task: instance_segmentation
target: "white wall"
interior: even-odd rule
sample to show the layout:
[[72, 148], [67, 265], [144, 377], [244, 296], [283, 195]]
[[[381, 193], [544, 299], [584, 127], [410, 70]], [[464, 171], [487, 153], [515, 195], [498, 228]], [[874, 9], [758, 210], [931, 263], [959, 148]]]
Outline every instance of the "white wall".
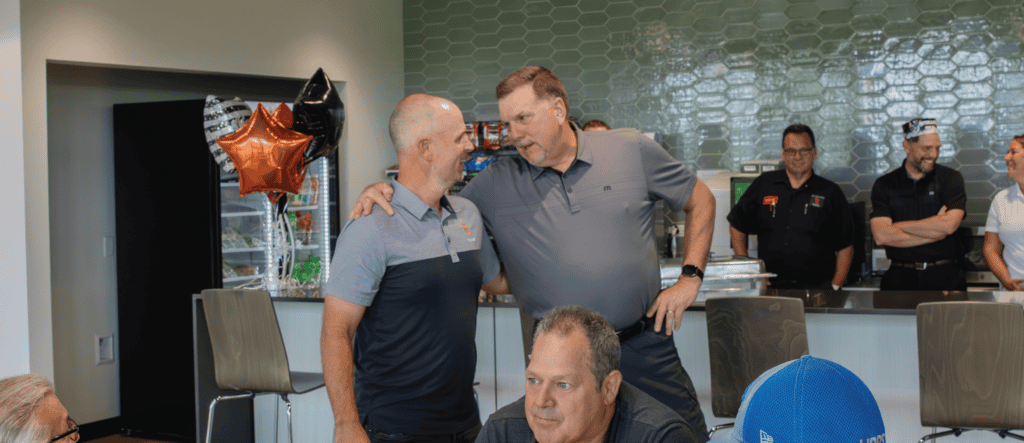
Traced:
[[[52, 378], [56, 372], [58, 395], [68, 391], [67, 408], [83, 423], [118, 415], [115, 370], [100, 369], [82, 370], [93, 365], [91, 339], [74, 335], [116, 330], [116, 292], [108, 290], [110, 274], [93, 276], [98, 282], [83, 281], [82, 295], [65, 288], [64, 262], [54, 266], [66, 254], [65, 245], [73, 245], [71, 267], [97, 259], [100, 237], [114, 234], [107, 230], [113, 204], [83, 205], [70, 209], [102, 223], [92, 225], [96, 232], [61, 238], [51, 221], [59, 217], [47, 189], [70, 186], [75, 178], [52, 169], [49, 163], [56, 140], [49, 140], [47, 125], [48, 109], [46, 77], [47, 60], [76, 65], [132, 67], [148, 70], [307, 78], [320, 66], [337, 82], [345, 82], [347, 118], [344, 137], [348, 147], [342, 159], [342, 208], [347, 208], [364, 185], [380, 179], [383, 168], [395, 162], [388, 142], [386, 124], [393, 106], [403, 95], [401, 3], [395, 0], [367, 2], [348, 0], [312, 3], [246, 2], [235, 0], [208, 2], [189, 0], [174, 2], [111, 0], [89, 3], [64, 0], [34, 0], [21, 3], [24, 93], [24, 178], [27, 228], [28, 298], [31, 370]], [[106, 160], [92, 158], [75, 167], [103, 173]], [[73, 306], [52, 307], [56, 303], [74, 299]], [[62, 337], [57, 347], [53, 335], [56, 331]], [[82, 307], [87, 315], [73, 314], [78, 307]], [[75, 274], [73, 279], [87, 279], [87, 274]], [[97, 106], [78, 102], [76, 106]], [[61, 94], [74, 92], [66, 87]]]
[[25, 179], [23, 122], [21, 56], [21, 36], [19, 0], [0, 0], [0, 61], [0, 103], [4, 104], [0, 109], [0, 186], [4, 196], [0, 200], [4, 209], [0, 213], [0, 303], [0, 378], [29, 371], [29, 350], [30, 334], [28, 318], [28, 293], [26, 259]]

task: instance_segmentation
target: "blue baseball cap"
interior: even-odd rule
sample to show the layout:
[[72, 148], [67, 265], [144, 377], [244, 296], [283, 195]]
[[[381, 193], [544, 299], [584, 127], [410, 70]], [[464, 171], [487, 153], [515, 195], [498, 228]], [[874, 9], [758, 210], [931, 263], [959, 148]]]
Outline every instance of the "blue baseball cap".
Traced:
[[712, 442], [767, 443], [885, 443], [885, 429], [878, 405], [868, 388], [855, 374], [837, 363], [809, 356], [804, 356], [770, 369], [760, 376], [745, 390], [734, 428], [726, 429], [715, 434]]

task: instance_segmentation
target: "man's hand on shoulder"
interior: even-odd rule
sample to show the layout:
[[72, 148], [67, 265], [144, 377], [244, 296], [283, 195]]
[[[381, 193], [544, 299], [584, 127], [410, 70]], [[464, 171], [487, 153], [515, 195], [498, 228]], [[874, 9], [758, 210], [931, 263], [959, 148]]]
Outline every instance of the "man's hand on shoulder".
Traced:
[[394, 215], [394, 209], [389, 203], [393, 195], [394, 191], [393, 187], [387, 182], [377, 182], [366, 187], [357, 199], [356, 203], [350, 214], [350, 219], [357, 219], [364, 215], [369, 215], [372, 211], [374, 204], [378, 205], [389, 215]]
[[658, 296], [646, 315], [655, 318], [654, 329], [660, 333], [663, 323], [668, 335], [672, 335], [672, 330], [678, 330], [681, 324], [681, 317], [683, 313], [695, 300], [702, 280], [697, 277], [681, 277], [677, 283], [670, 287], [663, 290]]

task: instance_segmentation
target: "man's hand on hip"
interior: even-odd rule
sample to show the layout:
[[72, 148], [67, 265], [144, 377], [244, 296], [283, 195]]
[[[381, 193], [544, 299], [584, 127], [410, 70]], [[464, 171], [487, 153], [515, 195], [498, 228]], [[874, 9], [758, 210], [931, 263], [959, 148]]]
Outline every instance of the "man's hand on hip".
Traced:
[[679, 330], [682, 313], [695, 301], [702, 280], [697, 277], [687, 277], [683, 276], [677, 283], [661, 292], [647, 313], [647, 317], [655, 317], [654, 330], [660, 333], [663, 322], [667, 333], [672, 336], [672, 330]]

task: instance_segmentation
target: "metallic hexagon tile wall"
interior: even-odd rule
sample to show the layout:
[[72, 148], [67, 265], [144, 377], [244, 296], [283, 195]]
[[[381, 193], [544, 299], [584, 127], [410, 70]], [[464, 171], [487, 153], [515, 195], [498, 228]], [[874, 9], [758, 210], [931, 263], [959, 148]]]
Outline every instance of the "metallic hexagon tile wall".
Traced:
[[963, 171], [970, 195], [967, 223], [983, 224], [990, 197], [1008, 184], [1002, 159], [1011, 137], [1024, 131], [1024, 6], [1018, 1], [996, 0], [873, 0], [869, 1], [697, 0], [428, 0], [404, 2], [406, 93], [424, 92], [452, 98], [472, 121], [498, 119], [494, 88], [505, 75], [525, 65], [542, 65], [555, 71], [567, 86], [572, 115], [584, 121], [598, 117], [616, 127], [634, 127], [663, 134], [667, 150], [694, 168], [736, 168], [740, 161], [752, 158], [778, 158], [781, 150], [781, 129], [791, 122], [809, 123], [818, 133], [818, 172], [840, 184], [852, 200], [869, 200], [873, 179], [898, 166], [903, 158], [899, 125], [909, 118], [923, 116], [938, 119], [944, 143], [940, 161]]

